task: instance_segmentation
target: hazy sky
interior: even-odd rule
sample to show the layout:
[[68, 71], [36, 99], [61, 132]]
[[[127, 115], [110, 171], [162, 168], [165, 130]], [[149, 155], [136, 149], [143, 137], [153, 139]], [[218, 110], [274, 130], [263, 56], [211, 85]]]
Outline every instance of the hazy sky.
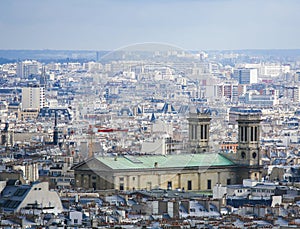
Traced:
[[136, 43], [151, 42], [161, 42], [175, 45], [187, 49], [199, 50], [220, 49], [269, 49], [300, 48], [300, 0], [295, 0], [0, 0], [0, 49], [58, 49], [111, 50]]

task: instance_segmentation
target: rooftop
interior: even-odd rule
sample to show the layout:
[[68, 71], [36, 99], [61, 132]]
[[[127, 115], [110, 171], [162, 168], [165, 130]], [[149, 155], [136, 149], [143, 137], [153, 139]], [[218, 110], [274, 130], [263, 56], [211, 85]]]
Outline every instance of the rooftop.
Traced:
[[170, 168], [199, 167], [222, 166], [234, 165], [234, 163], [220, 154], [214, 153], [206, 153], [202, 154], [190, 154], [168, 155], [159, 155], [137, 156], [136, 157], [130, 156], [124, 156], [115, 158], [113, 157], [96, 157], [96, 159], [100, 161], [110, 168], [115, 169], [138, 169], [161, 168]]

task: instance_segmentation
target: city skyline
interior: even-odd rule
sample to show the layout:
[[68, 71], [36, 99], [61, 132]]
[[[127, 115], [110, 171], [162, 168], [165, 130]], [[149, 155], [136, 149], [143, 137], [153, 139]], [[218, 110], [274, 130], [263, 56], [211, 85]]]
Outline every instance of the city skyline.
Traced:
[[12, 0], [1, 2], [0, 30], [4, 31], [0, 39], [0, 49], [32, 49], [83, 50], [112, 50], [138, 43], [151, 42], [169, 44], [186, 49], [200, 50], [253, 49], [299, 49], [297, 38], [299, 34], [297, 27], [299, 20], [296, 16], [300, 8], [300, 2], [293, 0], [283, 2], [278, 0], [272, 1], [268, 0], [263, 2], [256, 0], [251, 2], [234, 0], [197, 1], [193, 0], [183, 1], [176, 0], [152, 1], [84, 1], [80, 0], [72, 1], [41, 1], [32, 0], [24, 2]]

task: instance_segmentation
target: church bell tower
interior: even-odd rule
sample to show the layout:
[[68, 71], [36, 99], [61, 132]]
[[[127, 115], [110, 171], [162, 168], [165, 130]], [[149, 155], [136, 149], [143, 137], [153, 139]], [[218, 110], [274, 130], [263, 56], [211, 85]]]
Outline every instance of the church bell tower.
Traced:
[[239, 114], [238, 121], [238, 144], [237, 157], [237, 161], [240, 165], [255, 166], [260, 166], [261, 153], [260, 152], [260, 131], [261, 113], [249, 113], [243, 114]]
[[209, 151], [209, 130], [211, 118], [209, 112], [205, 112], [201, 113], [190, 113], [188, 120], [189, 126], [189, 143], [190, 151], [196, 153], [204, 153]]

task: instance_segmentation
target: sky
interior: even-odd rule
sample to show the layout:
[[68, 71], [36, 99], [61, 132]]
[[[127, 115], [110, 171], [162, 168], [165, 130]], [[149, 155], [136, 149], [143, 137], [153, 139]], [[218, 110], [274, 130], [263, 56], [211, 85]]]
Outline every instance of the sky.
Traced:
[[47, 49], [70, 50], [113, 50], [139, 43], [151, 42], [168, 44], [190, 50], [223, 50], [246, 49], [300, 49], [300, 0], [294, 0], [0, 0], [0, 49]]

